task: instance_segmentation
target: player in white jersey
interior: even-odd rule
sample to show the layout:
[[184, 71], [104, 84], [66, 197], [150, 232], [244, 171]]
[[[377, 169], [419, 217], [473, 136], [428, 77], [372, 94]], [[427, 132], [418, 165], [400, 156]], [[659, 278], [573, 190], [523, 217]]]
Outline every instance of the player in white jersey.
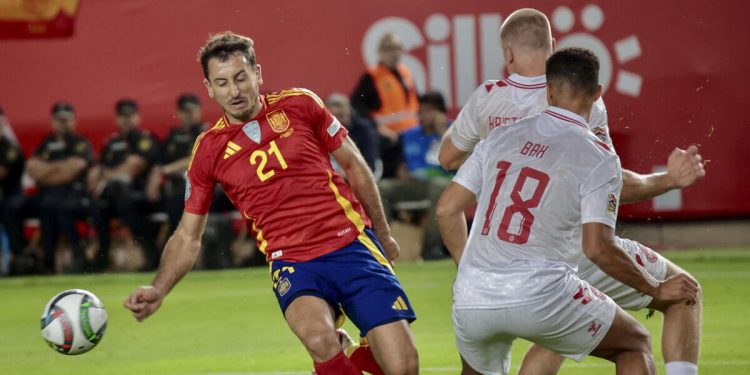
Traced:
[[[547, 18], [540, 12], [530, 9], [522, 9], [511, 14], [505, 21], [501, 30], [501, 39], [505, 59], [510, 76], [503, 81], [487, 81], [475, 90], [444, 138], [440, 153], [441, 164], [448, 169], [456, 169], [480, 140], [486, 138], [492, 129], [510, 124], [523, 118], [541, 112], [546, 106], [546, 83], [544, 63], [552, 51], [554, 43]], [[584, 257], [579, 265], [578, 275], [613, 298], [617, 304], [626, 309], [637, 310], [647, 307], [663, 312], [665, 317], [662, 340], [662, 349], [669, 374], [696, 374], [700, 342], [701, 297], [694, 306], [667, 303], [642, 294], [610, 277]], [[685, 151], [676, 149], [669, 157], [667, 173], [642, 175], [623, 169], [624, 183], [621, 200], [627, 202], [651, 198], [672, 189], [690, 186], [705, 174], [696, 147], [692, 146]], [[660, 280], [684, 271], [658, 254], [635, 241], [616, 238], [619, 244], [650, 274]], [[535, 346], [524, 361], [522, 372], [537, 373], [556, 373], [563, 359]], [[607, 116], [603, 101], [599, 99], [594, 104], [588, 125], [594, 134], [614, 150], [607, 126]]]
[[[453, 318], [459, 351], [464, 361], [463, 374], [507, 374], [510, 366], [510, 349], [515, 338], [522, 337], [567, 357], [580, 361], [590, 354], [613, 361], [619, 374], [654, 374], [655, 370], [647, 331], [608, 297], [577, 276], [575, 272], [581, 251], [610, 275], [640, 292], [663, 300], [681, 302], [694, 301], [699, 287], [683, 273], [660, 282], [639, 267], [614, 240], [617, 204], [622, 183], [619, 160], [613, 150], [589, 131], [587, 123], [593, 102], [602, 94], [598, 81], [599, 61], [590, 50], [569, 47], [553, 54], [547, 62], [549, 108], [542, 113], [497, 129], [478, 145], [441, 197], [438, 218], [443, 237], [463, 240], [450, 242], [451, 254], [463, 252], [454, 286]], [[463, 210], [478, 201], [477, 218], [467, 240]]]
[[[504, 80], [497, 81], [493, 80], [486, 81], [473, 92], [459, 114], [455, 122], [458, 126], [453, 125], [446, 136], [440, 160], [444, 167], [454, 170], [460, 166], [460, 162], [471, 152], [479, 141], [486, 138], [491, 131], [498, 127], [515, 123], [525, 117], [539, 113], [547, 107], [546, 96], [546, 79], [544, 75], [529, 77], [514, 73]], [[609, 135], [606, 109], [603, 101], [600, 97], [593, 105], [589, 125], [592, 131], [612, 148], [612, 143]], [[448, 150], [452, 151], [449, 161]]]

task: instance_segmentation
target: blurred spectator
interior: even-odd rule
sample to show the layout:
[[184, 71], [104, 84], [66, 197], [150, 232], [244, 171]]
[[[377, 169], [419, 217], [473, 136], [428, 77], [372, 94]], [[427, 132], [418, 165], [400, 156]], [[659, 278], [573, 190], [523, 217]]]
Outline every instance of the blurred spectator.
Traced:
[[115, 105], [116, 121], [119, 131], [110, 137], [101, 152], [99, 166], [93, 169], [89, 181], [96, 199], [92, 212], [99, 238], [99, 252], [94, 265], [96, 270], [105, 270], [109, 265], [110, 235], [110, 220], [118, 216], [130, 230], [136, 243], [142, 248], [145, 258], [144, 270], [153, 269], [158, 265], [159, 255], [155, 242], [157, 228], [149, 223], [148, 216], [158, 210], [160, 180], [154, 177], [156, 170], [153, 166], [159, 161], [159, 145], [157, 139], [149, 132], [139, 129], [141, 120], [136, 102], [131, 99], [121, 99]]
[[10, 125], [2, 108], [0, 108], [0, 210], [7, 199], [21, 192], [21, 179], [25, 162], [20, 147], [14, 139], [9, 138], [6, 134], [13, 134], [8, 130]]
[[196, 95], [187, 93], [180, 96], [177, 101], [177, 117], [180, 123], [177, 127], [173, 127], [165, 139], [163, 145], [162, 164], [159, 169], [165, 180], [164, 189], [165, 203], [170, 222], [170, 234], [174, 231], [181, 217], [184, 206], [185, 182], [185, 174], [188, 167], [193, 146], [197, 138], [206, 128], [207, 124], [203, 123], [200, 101]]
[[393, 157], [396, 153], [398, 136], [403, 132], [418, 125], [418, 101], [414, 81], [408, 68], [400, 62], [403, 52], [403, 45], [399, 37], [394, 33], [388, 33], [381, 40], [379, 44], [379, 63], [371, 67], [362, 76], [351, 96], [352, 106], [361, 114], [372, 118], [377, 125], [378, 132], [381, 136], [381, 156], [384, 166], [383, 177], [392, 177], [396, 176], [397, 158]]
[[[195, 94], [189, 93], [184, 93], [177, 98], [177, 116], [180, 122], [178, 126], [171, 129], [163, 144], [163, 153], [162, 164], [158, 169], [164, 180], [164, 194], [166, 210], [169, 216], [170, 226], [169, 234], [173, 233], [181, 218], [184, 207], [185, 188], [186, 184], [185, 174], [189, 165], [194, 143], [198, 137], [208, 126], [202, 120], [201, 102]], [[207, 268], [225, 268], [231, 265], [231, 243], [233, 238], [231, 224], [231, 218], [217, 213], [225, 213], [234, 209], [232, 204], [221, 187], [217, 185], [208, 220], [206, 230], [203, 237], [203, 265]]]
[[400, 138], [401, 152], [403, 163], [399, 168], [406, 169], [406, 173], [401, 173], [395, 178], [381, 180], [378, 185], [383, 199], [384, 210], [389, 220], [401, 202], [410, 202], [417, 207], [423, 207], [426, 211], [422, 255], [426, 259], [437, 258], [445, 256], [438, 226], [434, 218], [434, 209], [444, 188], [448, 185], [452, 175], [441, 167], [437, 158], [442, 137], [448, 128], [450, 124], [444, 99], [439, 92], [433, 91], [419, 97], [420, 107], [419, 111], [420, 125], [403, 133]]
[[[349, 135], [357, 146], [371, 170], [375, 174], [377, 180], [378, 171], [375, 169], [382, 169], [382, 165], [380, 159], [379, 140], [374, 125], [371, 120], [353, 113], [349, 98], [342, 94], [338, 93], [334, 93], [329, 96], [326, 101], [326, 105], [331, 113], [348, 129]], [[380, 168], [376, 167], [380, 164]]]
[[[2, 108], [0, 108], [0, 212], [5, 213], [8, 200], [21, 193], [21, 177], [23, 174], [23, 168], [25, 163], [21, 149], [13, 136], [13, 132]], [[10, 272], [18, 273], [18, 270], [13, 270], [10, 265], [12, 261], [17, 264], [19, 255], [14, 251], [10, 253], [3, 243], [3, 247], [0, 251], [0, 274], [6, 274]], [[7, 227], [4, 226], [3, 231], [7, 231]], [[2, 221], [5, 222], [5, 216]]]
[[19, 143], [15, 134], [8, 121], [3, 109], [0, 107], [0, 123], [1, 121], [0, 128], [2, 129], [0, 132], [0, 136], [5, 138], [13, 144], [17, 144]]
[[443, 96], [438, 91], [430, 91], [419, 97], [420, 108], [419, 113], [420, 124], [416, 127], [406, 131], [401, 136], [401, 144], [403, 156], [409, 175], [415, 178], [424, 180], [434, 177], [451, 177], [452, 175], [441, 167], [438, 158], [441, 140], [451, 123], [447, 115], [447, 110]]
[[27, 164], [27, 172], [35, 182], [39, 192], [31, 196], [19, 195], [13, 198], [8, 202], [5, 213], [10, 246], [17, 255], [25, 245], [23, 230], [23, 220], [30, 217], [39, 217], [43, 252], [43, 273], [53, 273], [55, 269], [55, 253], [60, 232], [66, 237], [73, 254], [73, 261], [67, 272], [83, 272], [85, 260], [84, 248], [76, 227], [76, 220], [86, 220], [88, 211], [89, 199], [85, 184], [86, 173], [93, 160], [92, 148], [89, 141], [75, 132], [76, 118], [74, 107], [68, 102], [56, 102], [51, 111], [52, 133], [46, 137], [36, 149]]

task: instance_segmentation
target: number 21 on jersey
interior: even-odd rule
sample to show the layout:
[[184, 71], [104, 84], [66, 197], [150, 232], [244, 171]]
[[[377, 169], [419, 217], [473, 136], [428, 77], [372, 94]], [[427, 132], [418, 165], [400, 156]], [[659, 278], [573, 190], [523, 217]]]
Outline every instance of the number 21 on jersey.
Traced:
[[[497, 233], [498, 238], [503, 241], [518, 244], [525, 244], [528, 240], [532, 225], [535, 219], [530, 209], [537, 207], [539, 204], [549, 181], [549, 176], [545, 173], [530, 167], [525, 167], [521, 169], [510, 196], [512, 204], [505, 208]], [[490, 201], [485, 216], [485, 221], [482, 229], [481, 234], [485, 236], [489, 234], [490, 230], [491, 220], [496, 210], [498, 193], [505, 179], [508, 170], [511, 166], [511, 163], [507, 161], [499, 161], [497, 164], [498, 174], [490, 197]], [[521, 191], [530, 178], [538, 182], [531, 197], [525, 200], [521, 197]], [[514, 233], [509, 232], [509, 227], [513, 218], [516, 214], [520, 214], [520, 228]]]
[[266, 170], [269, 155], [274, 155], [279, 163], [282, 170], [286, 170], [288, 166], [275, 141], [271, 141], [269, 145], [268, 151], [260, 150], [255, 150], [251, 155], [249, 160], [250, 164], [254, 166], [257, 164], [256, 172], [261, 182], [264, 182], [275, 175], [275, 171], [271, 169]]

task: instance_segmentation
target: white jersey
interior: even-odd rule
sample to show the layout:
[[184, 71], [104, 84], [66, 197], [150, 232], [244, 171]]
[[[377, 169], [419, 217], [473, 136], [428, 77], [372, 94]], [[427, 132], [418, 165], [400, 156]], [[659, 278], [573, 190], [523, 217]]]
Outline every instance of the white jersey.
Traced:
[[580, 256], [582, 224], [592, 221], [615, 227], [622, 178], [618, 158], [608, 145], [593, 135], [582, 117], [564, 109], [549, 107], [546, 111], [518, 122], [495, 129], [487, 139], [477, 145], [473, 153], [459, 170], [454, 181], [477, 195], [478, 205], [473, 226], [460, 265], [454, 289], [454, 308], [493, 308], [517, 306], [535, 303], [547, 293], [555, 291], [556, 286], [575, 270]]
[[[545, 75], [534, 77], [526, 77], [514, 74], [504, 80], [500, 81], [493, 80], [487, 81], [478, 87], [469, 98], [451, 127], [451, 141], [459, 149], [465, 152], [471, 152], [479, 141], [486, 138], [492, 129], [514, 123], [528, 116], [539, 114], [548, 106], [547, 100], [546, 79]], [[601, 98], [594, 103], [588, 124], [592, 132], [601, 140], [614, 149], [609, 135], [606, 108]]]

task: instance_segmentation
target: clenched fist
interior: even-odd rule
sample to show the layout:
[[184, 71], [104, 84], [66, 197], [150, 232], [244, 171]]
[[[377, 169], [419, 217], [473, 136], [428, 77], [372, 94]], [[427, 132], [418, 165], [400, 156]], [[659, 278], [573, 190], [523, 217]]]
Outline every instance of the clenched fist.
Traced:
[[127, 299], [123, 303], [124, 307], [132, 312], [132, 314], [136, 320], [141, 321], [154, 313], [160, 306], [165, 295], [152, 286], [142, 286], [135, 289]]

